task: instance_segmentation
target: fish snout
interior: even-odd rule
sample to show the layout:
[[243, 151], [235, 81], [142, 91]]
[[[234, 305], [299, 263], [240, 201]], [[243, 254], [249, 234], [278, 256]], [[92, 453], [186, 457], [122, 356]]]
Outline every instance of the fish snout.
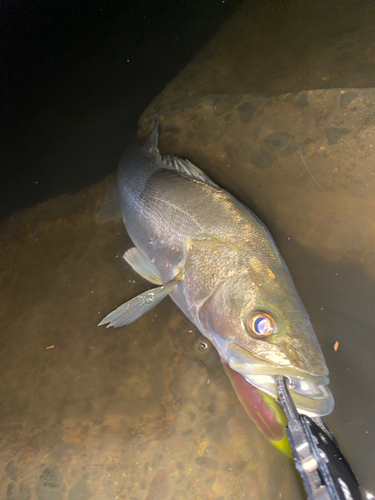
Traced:
[[232, 343], [228, 346], [227, 353], [228, 357], [226, 361], [231, 368], [241, 374], [250, 383], [258, 389], [277, 400], [278, 396], [276, 380], [279, 375], [287, 376], [290, 380], [290, 394], [299, 412], [307, 415], [311, 417], [328, 415], [332, 412], [334, 405], [334, 400], [331, 392], [328, 387], [329, 382], [328, 371], [324, 364], [324, 368], [313, 373], [286, 365], [279, 365], [268, 363], [262, 359], [256, 358], [253, 354], [237, 344]]

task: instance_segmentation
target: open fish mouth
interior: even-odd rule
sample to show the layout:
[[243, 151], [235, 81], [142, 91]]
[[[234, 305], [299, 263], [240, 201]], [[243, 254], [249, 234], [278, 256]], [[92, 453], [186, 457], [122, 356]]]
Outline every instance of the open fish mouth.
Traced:
[[314, 375], [310, 373], [286, 367], [273, 366], [255, 358], [242, 347], [235, 344], [230, 344], [228, 351], [229, 356], [227, 362], [232, 369], [238, 372], [250, 383], [258, 389], [275, 399], [278, 400], [276, 381], [278, 375], [282, 375], [288, 377], [290, 381], [289, 390], [292, 398], [299, 412], [312, 417], [328, 415], [332, 412], [334, 405], [334, 399], [331, 392], [327, 386], [329, 383], [329, 378], [325, 375]]
[[[299, 412], [312, 417], [328, 415], [332, 412], [334, 405], [334, 400], [331, 392], [326, 385], [319, 384], [299, 378], [288, 375], [284, 373], [278, 373], [288, 377], [290, 381], [289, 390], [292, 398]], [[272, 397], [278, 399], [276, 384], [276, 375], [249, 375], [243, 374], [244, 378], [253, 385], [260, 390]]]

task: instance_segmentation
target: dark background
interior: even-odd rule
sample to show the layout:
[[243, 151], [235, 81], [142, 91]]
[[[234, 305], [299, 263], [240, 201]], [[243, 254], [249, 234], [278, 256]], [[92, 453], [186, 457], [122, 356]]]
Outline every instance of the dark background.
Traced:
[[64, 1], [3, 1], [1, 5], [1, 118], [0, 220], [16, 211], [62, 193], [73, 193], [100, 180], [114, 171], [123, 150], [136, 134], [138, 118], [150, 102], [209, 39], [240, 4], [240, 0], [149, 0], [129, 2], [122, 0]]

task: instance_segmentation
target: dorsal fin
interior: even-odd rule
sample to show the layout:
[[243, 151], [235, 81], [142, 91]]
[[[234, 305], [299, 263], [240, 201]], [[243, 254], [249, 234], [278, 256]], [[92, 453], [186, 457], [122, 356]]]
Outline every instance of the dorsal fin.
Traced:
[[175, 156], [172, 157], [168, 156], [163, 156], [162, 158], [165, 168], [176, 171], [180, 173], [188, 176], [192, 178], [210, 185], [216, 188], [219, 188], [219, 186], [211, 180], [211, 178], [206, 174], [198, 167], [188, 160]]
[[147, 140], [141, 149], [148, 153], [149, 153], [156, 156], [160, 156], [158, 146], [159, 124], [159, 120], [157, 120], [157, 122], [155, 126]]

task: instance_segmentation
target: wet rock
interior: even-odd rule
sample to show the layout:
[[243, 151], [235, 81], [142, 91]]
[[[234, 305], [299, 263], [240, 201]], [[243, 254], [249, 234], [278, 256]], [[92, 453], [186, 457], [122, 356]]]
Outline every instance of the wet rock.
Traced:
[[295, 101], [295, 103], [298, 107], [302, 108], [306, 108], [309, 106], [308, 93], [306, 92], [301, 92]]
[[341, 98], [340, 107], [344, 108], [348, 106], [353, 100], [357, 98], [358, 94], [356, 92], [348, 91], [343, 94]]
[[6, 465], [5, 470], [5, 471], [9, 478], [13, 480], [17, 480], [18, 476], [18, 469], [15, 464], [15, 462], [16, 461], [12, 460]]
[[271, 166], [273, 162], [273, 158], [271, 154], [266, 150], [262, 148], [251, 152], [250, 157], [249, 159], [254, 166], [260, 169], [265, 169], [271, 167]]
[[327, 128], [325, 131], [327, 139], [329, 145], [332, 145], [337, 143], [343, 139], [346, 135], [350, 133], [350, 130], [346, 128], [337, 128], [331, 127], [333, 128]]
[[58, 468], [54, 466], [49, 467], [45, 468], [40, 476], [35, 490], [36, 494], [36, 498], [39, 500], [62, 500], [67, 489], [65, 484], [64, 479], [62, 474]]
[[206, 457], [202, 456], [204, 457], [197, 457], [196, 459], [196, 463], [200, 466], [209, 469], [218, 469], [218, 462], [214, 459], [210, 457]]
[[278, 132], [270, 135], [266, 138], [264, 142], [267, 149], [272, 152], [282, 149], [288, 142], [290, 138], [291, 137], [289, 133], [283, 132]]
[[6, 500], [17, 500], [16, 486], [14, 482], [12, 482], [8, 484], [7, 492], [6, 496]]

